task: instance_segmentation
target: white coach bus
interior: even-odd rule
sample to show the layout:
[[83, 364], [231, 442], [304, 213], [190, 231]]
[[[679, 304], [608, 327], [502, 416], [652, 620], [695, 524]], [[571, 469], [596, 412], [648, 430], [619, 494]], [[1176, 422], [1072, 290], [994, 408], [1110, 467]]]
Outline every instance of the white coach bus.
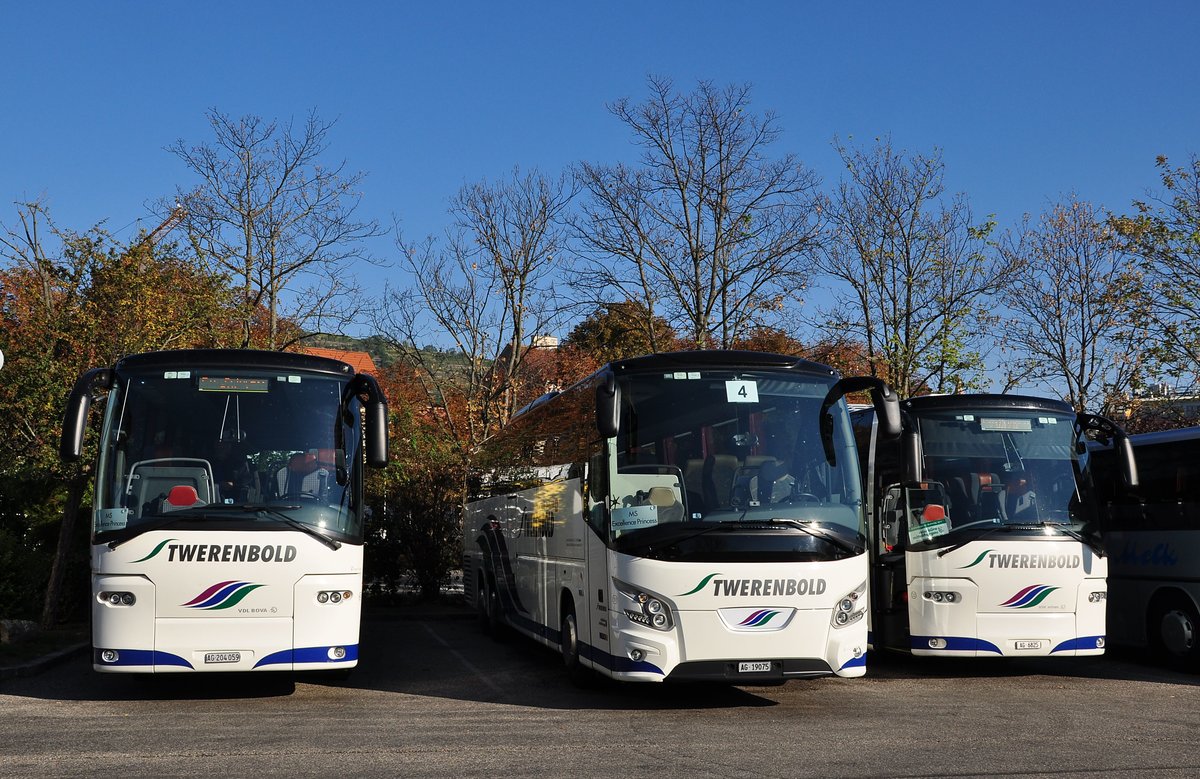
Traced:
[[60, 451], [67, 461], [80, 458], [93, 396], [107, 390], [96, 470], [91, 549], [93, 666], [98, 672], [143, 672], [348, 670], [357, 664], [363, 568], [363, 466], [381, 467], [387, 461], [386, 401], [375, 380], [339, 361], [300, 354], [237, 350], [188, 350], [137, 354], [81, 375], [69, 399]]
[[508, 626], [560, 652], [573, 678], [595, 671], [625, 681], [704, 680], [756, 683], [822, 675], [859, 676], [865, 672], [867, 560], [858, 468], [844, 393], [870, 390], [883, 417], [898, 424], [897, 397], [879, 379], [839, 379], [831, 369], [793, 357], [749, 352], [703, 351], [654, 355], [615, 362], [562, 393], [546, 396], [518, 414], [477, 452], [464, 522], [465, 595], [492, 632]]
[[870, 625], [872, 648], [899, 650], [921, 656], [985, 657], [1098, 655], [1104, 652], [1107, 561], [1098, 532], [1098, 507], [1084, 436], [1088, 430], [1122, 444], [1125, 479], [1136, 482], [1136, 473], [1123, 431], [1105, 418], [1075, 412], [1062, 401], [1010, 395], [921, 395], [901, 402], [903, 435], [892, 439], [879, 435], [872, 411], [855, 412], [854, 421], [870, 510], [869, 527], [872, 573]]
[[1188, 670], [1200, 671], [1200, 428], [1194, 427], [1130, 436], [1138, 465], [1140, 484], [1131, 490], [1112, 477], [1116, 469], [1114, 450], [1107, 448], [1094, 451], [1106, 506], [1102, 530], [1110, 561], [1108, 617], [1110, 635], [1114, 643], [1148, 648], [1158, 661]]

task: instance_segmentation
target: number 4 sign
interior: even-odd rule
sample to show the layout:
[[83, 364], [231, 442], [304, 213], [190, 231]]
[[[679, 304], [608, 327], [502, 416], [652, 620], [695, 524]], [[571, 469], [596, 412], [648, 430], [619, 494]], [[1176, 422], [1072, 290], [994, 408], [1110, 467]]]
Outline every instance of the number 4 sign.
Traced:
[[758, 396], [757, 385], [756, 381], [736, 380], [726, 381], [727, 401], [731, 403], [757, 403], [759, 399]]

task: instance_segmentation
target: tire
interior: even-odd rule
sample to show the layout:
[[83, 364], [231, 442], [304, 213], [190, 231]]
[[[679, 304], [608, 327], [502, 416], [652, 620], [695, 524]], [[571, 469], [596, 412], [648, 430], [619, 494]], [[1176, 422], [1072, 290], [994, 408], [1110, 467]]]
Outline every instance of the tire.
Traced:
[[486, 586], [484, 619], [486, 632], [496, 641], [502, 641], [505, 637], [505, 626], [502, 619], [498, 592], [492, 580], [488, 577], [485, 581]]
[[1148, 636], [1151, 649], [1157, 660], [1172, 668], [1194, 672], [1200, 671], [1200, 616], [1188, 599], [1179, 596], [1159, 601], [1152, 607], [1148, 623]]
[[482, 632], [486, 634], [490, 634], [490, 624], [488, 616], [488, 607], [487, 605], [488, 593], [486, 582], [486, 577], [481, 574], [478, 578], [475, 589], [475, 596], [474, 601], [477, 617], [477, 622]]
[[564, 604], [561, 622], [560, 645], [561, 654], [568, 678], [578, 687], [590, 687], [593, 677], [592, 672], [581, 664], [579, 651], [578, 624], [573, 604], [568, 600]]

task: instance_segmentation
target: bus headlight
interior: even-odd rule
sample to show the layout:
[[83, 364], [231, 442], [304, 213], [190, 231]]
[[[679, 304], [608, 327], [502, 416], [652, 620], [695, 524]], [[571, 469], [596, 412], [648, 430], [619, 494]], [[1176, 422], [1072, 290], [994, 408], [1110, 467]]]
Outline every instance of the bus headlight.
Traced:
[[319, 591], [316, 595], [316, 599], [318, 603], [323, 604], [329, 603], [336, 604], [340, 603], [344, 601], [349, 601], [353, 596], [353, 592], [348, 590], [342, 591]]
[[954, 591], [925, 591], [924, 598], [935, 603], [954, 603], [962, 601], [962, 595]]
[[856, 588], [839, 599], [833, 611], [831, 622], [834, 628], [840, 628], [855, 623], [865, 615], [865, 599], [866, 583], [865, 581]]
[[664, 631], [671, 629], [673, 624], [670, 608], [661, 597], [615, 579], [612, 580], [618, 593], [622, 611], [632, 622]]
[[1088, 601], [1091, 603], [1097, 603], [1106, 601], [1107, 597], [1107, 591], [1100, 591], [1098, 592], [1091, 592], [1088, 597]]

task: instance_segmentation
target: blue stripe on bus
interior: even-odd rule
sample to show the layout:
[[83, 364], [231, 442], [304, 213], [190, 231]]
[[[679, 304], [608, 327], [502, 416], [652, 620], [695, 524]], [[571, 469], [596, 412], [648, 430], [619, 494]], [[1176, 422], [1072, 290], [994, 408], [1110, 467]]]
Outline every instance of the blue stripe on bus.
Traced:
[[[978, 651], [993, 652], [997, 654], [1003, 654], [999, 647], [992, 643], [981, 639], [969, 637], [923, 636], [910, 636], [910, 648], [934, 651]], [[935, 638], [946, 642], [946, 646], [935, 649], [929, 646], [929, 640]]]
[[116, 667], [123, 666], [180, 666], [195, 670], [191, 663], [179, 656], [162, 651], [154, 650], [117, 649], [118, 657], [117, 661], [110, 663], [102, 661], [99, 656], [101, 650], [97, 649], [94, 652], [94, 661], [95, 665]]
[[864, 667], [866, 666], [866, 655], [865, 654], [852, 658], [837, 670], [845, 670], [849, 668]]
[[1062, 651], [1093, 650], [1101, 648], [1098, 642], [1104, 639], [1104, 636], [1083, 636], [1070, 639], [1059, 644], [1051, 650], [1051, 654]]
[[267, 655], [255, 663], [254, 668], [270, 665], [308, 663], [328, 663], [354, 661], [358, 660], [358, 645], [344, 645], [346, 653], [344, 658], [336, 660], [331, 659], [328, 654], [331, 646], [307, 647], [284, 650]]

